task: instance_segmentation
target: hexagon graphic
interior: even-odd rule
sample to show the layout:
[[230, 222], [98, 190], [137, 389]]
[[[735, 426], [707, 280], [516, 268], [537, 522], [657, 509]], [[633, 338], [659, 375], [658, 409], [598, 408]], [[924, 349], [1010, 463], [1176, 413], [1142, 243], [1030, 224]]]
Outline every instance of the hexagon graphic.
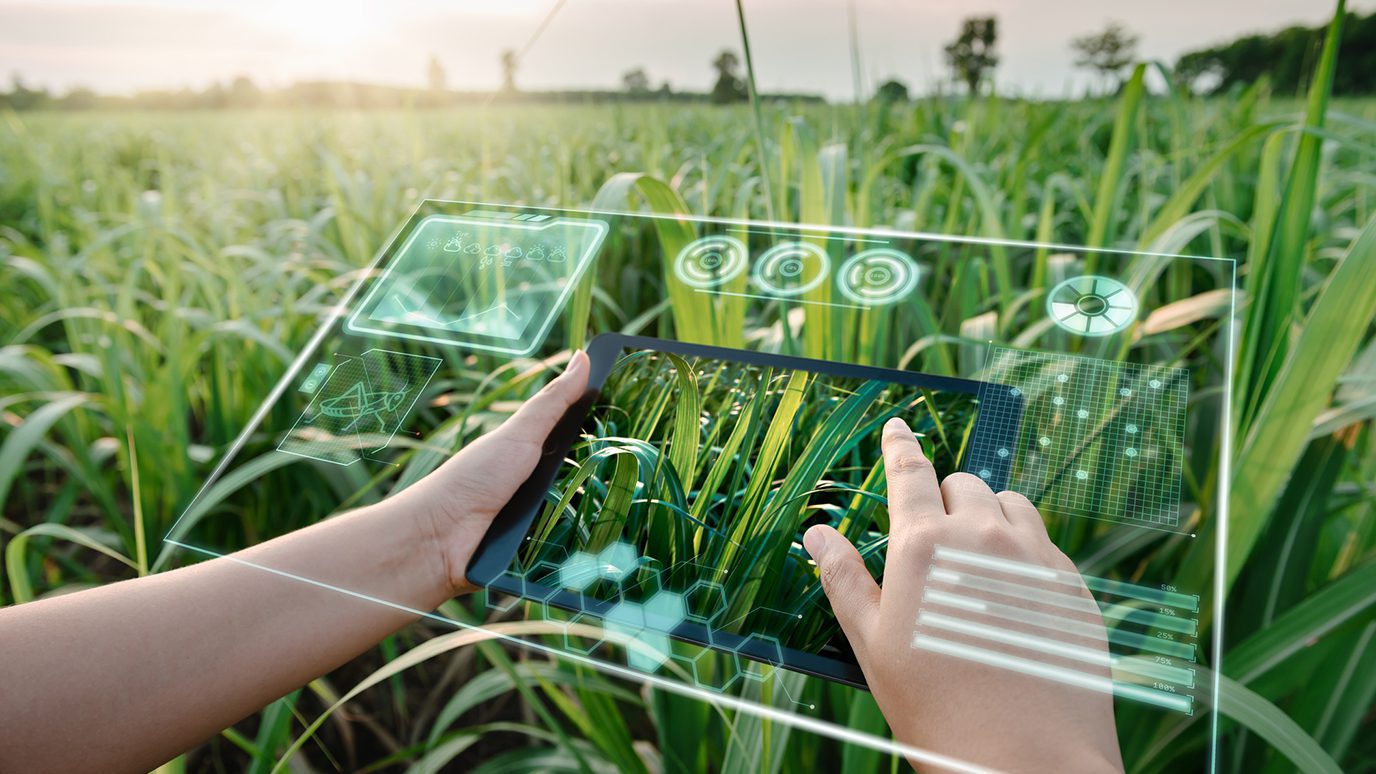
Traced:
[[742, 675], [745, 679], [762, 682], [772, 677], [774, 672], [774, 666], [783, 662], [783, 653], [782, 646], [778, 638], [771, 635], [752, 634], [745, 644], [750, 646], [749, 651], [755, 656], [761, 645], [766, 652], [758, 654], [773, 661], [773, 664], [752, 663], [742, 670]]
[[638, 603], [624, 600], [617, 603], [609, 610], [604, 619], [608, 628], [633, 633], [645, 628], [645, 614], [643, 606]]
[[697, 617], [710, 621], [714, 620], [725, 614], [727, 607], [727, 600], [724, 590], [719, 584], [705, 580], [698, 580], [692, 584], [684, 594], [685, 599], [688, 609], [694, 611]]
[[782, 663], [784, 658], [783, 649], [779, 638], [771, 635], [755, 634], [750, 636], [749, 641], [757, 645], [763, 645], [768, 652], [766, 656], [776, 664]]
[[733, 652], [720, 652], [701, 647], [695, 655], [682, 658], [690, 667], [696, 683], [700, 687], [716, 691], [723, 691], [729, 688], [741, 677], [742, 667], [739, 657]]
[[671, 632], [686, 618], [686, 607], [683, 596], [677, 593], [669, 591], [659, 591], [644, 603], [644, 617], [647, 628], [661, 632]]
[[570, 556], [559, 568], [559, 585], [566, 589], [582, 592], [600, 577], [598, 557], [588, 552], [579, 551]]
[[[574, 652], [590, 656], [604, 641], [602, 636], [592, 637], [572, 633], [569, 626], [566, 626], [564, 637], [565, 649]], [[574, 615], [566, 622], [568, 625], [581, 624], [594, 628], [599, 632], [605, 631], [599, 618], [588, 612], [581, 612]]]
[[627, 662], [633, 668], [648, 672], [655, 672], [669, 658], [670, 642], [667, 634], [651, 631], [641, 630], [636, 636], [636, 642], [627, 644]]
[[639, 557], [637, 549], [628, 543], [617, 541], [606, 546], [598, 555], [598, 570], [601, 576], [615, 582], [621, 582], [636, 569]]
[[545, 603], [559, 591], [556, 581], [561, 573], [561, 566], [548, 561], [541, 561], [528, 571], [522, 582], [524, 593], [529, 598]]

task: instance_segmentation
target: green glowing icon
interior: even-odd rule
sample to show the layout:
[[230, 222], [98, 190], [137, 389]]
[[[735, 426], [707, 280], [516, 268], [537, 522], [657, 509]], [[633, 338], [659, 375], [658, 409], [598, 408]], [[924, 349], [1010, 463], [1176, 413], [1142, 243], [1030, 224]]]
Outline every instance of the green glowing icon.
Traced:
[[383, 274], [371, 284], [365, 297], [348, 319], [345, 329], [356, 334], [374, 334], [523, 356], [533, 353], [549, 334], [579, 280], [591, 264], [608, 230], [605, 222], [591, 219], [553, 218], [542, 220], [490, 220], [480, 217], [431, 216], [420, 223], [391, 258]]
[[1123, 330], [1137, 317], [1138, 303], [1136, 296], [1125, 284], [1110, 278], [1094, 275], [1086, 275], [1065, 280], [1054, 287], [1047, 297], [1047, 311], [1058, 326], [1072, 333], [1087, 336], [1105, 336]]
[[[278, 447], [282, 452], [347, 466], [388, 446], [440, 363], [438, 358], [374, 349], [359, 355], [344, 355], [329, 373], [293, 427], [284, 437]], [[317, 379], [318, 366], [310, 379]]]

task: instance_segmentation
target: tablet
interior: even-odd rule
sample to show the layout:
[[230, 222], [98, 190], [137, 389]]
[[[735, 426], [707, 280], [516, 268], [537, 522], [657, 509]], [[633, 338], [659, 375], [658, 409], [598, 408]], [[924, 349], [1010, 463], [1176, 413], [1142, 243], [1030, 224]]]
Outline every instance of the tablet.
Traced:
[[[1006, 390], [987, 391], [982, 405], [978, 381], [606, 333], [590, 341], [590, 390], [559, 422], [534, 473], [495, 521], [470, 563], [467, 575], [474, 584], [559, 608], [633, 638], [667, 643], [673, 639], [860, 687], [865, 680], [823, 593], [815, 566], [800, 543], [804, 530], [817, 523], [830, 523], [855, 542], [875, 578], [881, 578], [889, 525], [880, 442], [883, 424], [896, 415], [910, 424], [942, 477], [959, 469], [974, 440], [990, 436], [980, 425], [991, 395], [1008, 395]], [[653, 671], [657, 658], [627, 649], [632, 664]], [[1003, 421], [1021, 410], [1016, 397], [996, 409]], [[1001, 490], [1007, 470], [992, 471], [990, 485]]]

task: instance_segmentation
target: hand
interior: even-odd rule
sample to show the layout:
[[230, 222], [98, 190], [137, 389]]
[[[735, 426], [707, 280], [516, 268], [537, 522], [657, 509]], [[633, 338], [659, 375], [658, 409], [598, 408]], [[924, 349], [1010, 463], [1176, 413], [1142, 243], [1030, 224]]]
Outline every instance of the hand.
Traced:
[[495, 430], [468, 445], [432, 473], [382, 504], [417, 517], [437, 560], [435, 569], [446, 598], [475, 590], [464, 575], [470, 559], [492, 521], [537, 466], [545, 441], [557, 422], [588, 388], [589, 358], [580, 350], [573, 355], [564, 373], [554, 379]]
[[[1090, 603], [1078, 613], [1046, 608], [1017, 597], [954, 589], [940, 578], [928, 579], [936, 545], [1051, 568], [1080, 578], [1073, 563], [1051, 543], [1039, 513], [1024, 496], [1011, 492], [994, 493], [980, 478], [964, 473], [951, 474], [939, 487], [935, 471], [909, 428], [897, 418], [884, 428], [883, 446], [889, 498], [890, 536], [882, 589], [874, 582], [854, 546], [830, 526], [816, 525], [804, 535], [804, 544], [818, 566], [825, 591], [874, 694], [897, 739], [920, 748], [1008, 771], [1122, 771], [1110, 695], [915, 647], [920, 609], [959, 618], [963, 613], [923, 600], [927, 588], [976, 596], [1020, 609], [1072, 617], [1104, 629], [1101, 618], [1085, 586], [1062, 588]], [[1011, 654], [1012, 648], [941, 630], [941, 639]], [[983, 622], [1016, 634], [1048, 636], [1047, 629], [988, 618]], [[1074, 644], [1107, 652], [1104, 640], [1079, 637]], [[1055, 662], [1056, 658], [1022, 650], [1021, 657]], [[1069, 642], [1074, 636], [1054, 631], [1049, 636]]]

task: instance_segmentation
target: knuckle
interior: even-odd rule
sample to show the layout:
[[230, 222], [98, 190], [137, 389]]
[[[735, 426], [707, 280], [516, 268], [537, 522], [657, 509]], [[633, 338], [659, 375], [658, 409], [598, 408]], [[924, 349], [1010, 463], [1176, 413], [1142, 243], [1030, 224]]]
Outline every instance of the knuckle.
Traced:
[[964, 472], [957, 472], [947, 476], [943, 483], [943, 489], [949, 487], [951, 491], [964, 494], [991, 494], [987, 484], [980, 478], [972, 474]]
[[1033, 509], [1034, 507], [1028, 498], [1021, 493], [1010, 490], [1006, 490], [997, 493], [996, 496], [1001, 504], [1015, 508], [1022, 509]]
[[1014, 548], [1015, 541], [1009, 531], [996, 522], [991, 520], [980, 525], [976, 530], [976, 537], [982, 547], [999, 551]]
[[896, 474], [912, 474], [933, 468], [932, 463], [922, 455], [909, 452], [902, 452], [893, 456], [887, 465], [889, 471]]
[[822, 568], [820, 575], [822, 587], [828, 598], [833, 598], [837, 595], [838, 587], [837, 575], [838, 571], [837, 565], [833, 563]]
[[829, 563], [821, 570], [821, 580], [824, 592], [832, 599], [847, 597], [852, 584], [854, 568], [850, 567], [850, 562], [843, 560]]

